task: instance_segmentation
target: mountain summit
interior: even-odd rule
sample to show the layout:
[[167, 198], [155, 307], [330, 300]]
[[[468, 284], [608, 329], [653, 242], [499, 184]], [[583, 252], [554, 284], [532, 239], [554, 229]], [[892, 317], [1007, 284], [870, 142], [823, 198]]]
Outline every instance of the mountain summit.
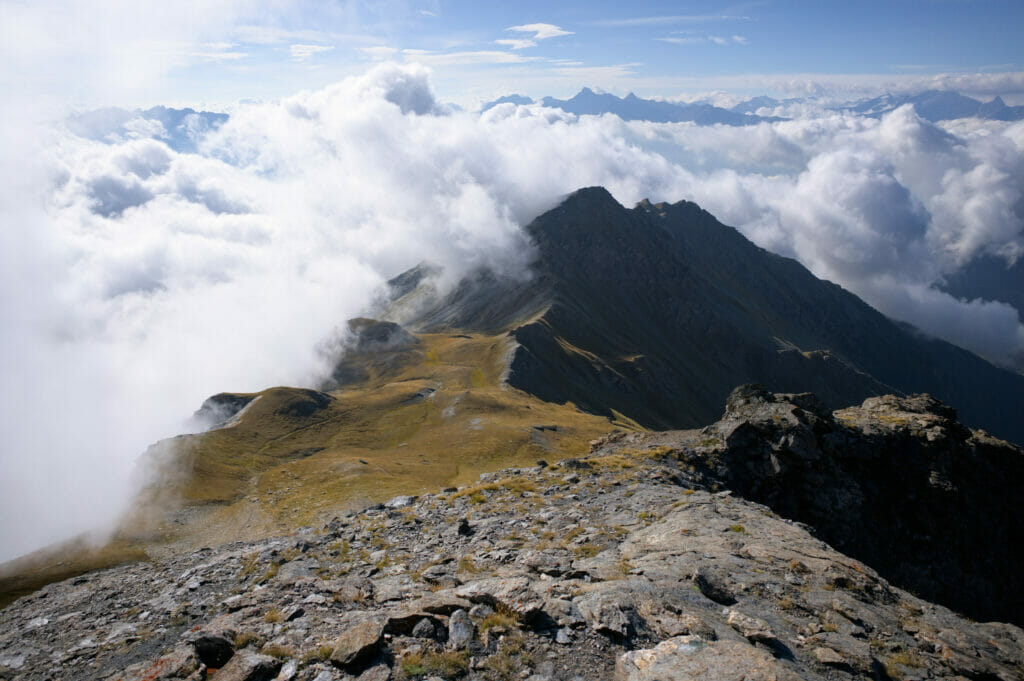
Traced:
[[[798, 262], [764, 251], [693, 203], [641, 203], [628, 210], [601, 187], [580, 189], [526, 226], [538, 252], [531, 279], [503, 281], [490, 273], [475, 272], [446, 296], [429, 299], [420, 286], [402, 289], [397, 286], [390, 314], [414, 331], [470, 330], [489, 333], [506, 332], [517, 342], [509, 363], [508, 384], [551, 402], [571, 402], [592, 414], [620, 414], [650, 428], [693, 427], [711, 421], [732, 387], [754, 381], [783, 392], [813, 391], [835, 409], [878, 394], [927, 392], [957, 407], [965, 422], [1016, 442], [1024, 442], [1024, 377], [998, 368], [964, 350], [889, 319], [837, 285], [816, 278]], [[409, 283], [409, 274], [394, 281]]]

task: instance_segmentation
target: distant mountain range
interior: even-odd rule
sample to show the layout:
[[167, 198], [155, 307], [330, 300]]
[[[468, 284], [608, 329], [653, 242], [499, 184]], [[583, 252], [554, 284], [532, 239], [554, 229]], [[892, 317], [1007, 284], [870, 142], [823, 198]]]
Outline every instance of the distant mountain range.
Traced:
[[[131, 134], [159, 139], [176, 151], [183, 153], [195, 152], [198, 140], [205, 134], [222, 126], [229, 118], [228, 114], [194, 110], [190, 108], [179, 109], [157, 106], [144, 110], [129, 110], [111, 107], [74, 114], [67, 119], [66, 124], [73, 133], [82, 137], [99, 141], [108, 141], [112, 138], [121, 138]], [[142, 121], [143, 125], [131, 127], [132, 121]]]
[[930, 90], [914, 95], [897, 95], [887, 94], [876, 98], [860, 100], [849, 105], [837, 107], [839, 111], [847, 111], [865, 116], [878, 117], [899, 107], [908, 104], [912, 105], [919, 116], [933, 122], [972, 117], [993, 120], [1012, 121], [1024, 119], [1024, 106], [1007, 106], [999, 96], [988, 102], [984, 102], [949, 91]]
[[971, 300], [978, 298], [1006, 303], [1017, 309], [1019, 319], [1024, 323], [1024, 259], [1018, 259], [1014, 264], [1009, 264], [1001, 258], [989, 255], [984, 255], [976, 258], [955, 273], [948, 276], [939, 288], [959, 298]]
[[[639, 98], [633, 92], [622, 98], [606, 93], [597, 93], [586, 87], [569, 100], [562, 100], [545, 96], [539, 103], [545, 107], [556, 108], [578, 115], [592, 115], [613, 114], [627, 121], [640, 120], [656, 122], [692, 122], [702, 125], [723, 124], [733, 126], [750, 125], [762, 122], [784, 120], [776, 117], [763, 117], [729, 110], [706, 103], [679, 103]], [[513, 94], [498, 99], [483, 105], [482, 112], [502, 103], [525, 105], [536, 103], [528, 97]]]
[[[585, 88], [567, 101], [545, 96], [539, 102], [520, 94], [508, 95], [484, 104], [481, 111], [486, 111], [500, 104], [509, 103], [520, 105], [538, 104], [580, 115], [614, 114], [627, 121], [642, 120], [657, 122], [694, 122], [700, 125], [747, 125], [786, 119], [773, 116], [759, 116], [756, 112], [805, 101], [800, 99], [780, 100], [765, 96], [754, 97], [727, 109], [706, 102], [684, 103], [639, 98], [633, 92], [622, 98], [606, 93], [597, 93], [589, 88]], [[907, 104], [913, 105], [919, 116], [933, 122], [970, 117], [994, 120], [1011, 121], [1024, 119], [1024, 106], [1008, 106], [1000, 97], [984, 102], [950, 91], [929, 90], [915, 95], [898, 95], [888, 94], [874, 98], [858, 100], [829, 108], [833, 110], [871, 117], [878, 117]]]

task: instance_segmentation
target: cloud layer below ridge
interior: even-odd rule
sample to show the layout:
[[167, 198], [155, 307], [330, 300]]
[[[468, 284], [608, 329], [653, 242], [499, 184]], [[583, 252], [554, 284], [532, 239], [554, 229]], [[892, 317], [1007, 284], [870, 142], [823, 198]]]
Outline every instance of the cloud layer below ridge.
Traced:
[[[3, 559], [112, 517], [128, 496], [134, 459], [151, 441], [174, 434], [206, 396], [223, 390], [248, 391], [280, 384], [312, 384], [325, 369], [323, 346], [336, 338], [345, 319], [363, 312], [383, 280], [425, 259], [446, 264], [454, 276], [478, 264], [523, 274], [531, 252], [520, 226], [580, 186], [603, 185], [628, 206], [639, 200], [693, 200], [767, 249], [797, 258], [818, 276], [841, 284], [884, 312], [1007, 365], [1024, 357], [1024, 330], [1014, 309], [1002, 303], [955, 300], [932, 285], [982, 253], [1010, 262], [1024, 255], [1021, 189], [1024, 185], [1024, 125], [964, 120], [937, 127], [903, 108], [876, 120], [834, 114], [746, 127], [624, 122], [613, 116], [581, 117], [535, 106], [498, 105], [484, 114], [450, 111], [437, 101], [423, 67], [383, 65], [360, 77], [275, 102], [241, 105], [221, 128], [196, 138], [198, 153], [179, 153], [152, 137], [142, 122], [108, 142], [85, 139], [65, 130], [45, 132], [47, 154], [31, 171], [47, 190], [33, 192], [17, 177], [3, 178], [5, 217], [19, 227], [2, 230], [4, 315], [2, 408], [13, 432], [0, 453], [0, 543]], [[31, 516], [32, 532], [13, 520]]]

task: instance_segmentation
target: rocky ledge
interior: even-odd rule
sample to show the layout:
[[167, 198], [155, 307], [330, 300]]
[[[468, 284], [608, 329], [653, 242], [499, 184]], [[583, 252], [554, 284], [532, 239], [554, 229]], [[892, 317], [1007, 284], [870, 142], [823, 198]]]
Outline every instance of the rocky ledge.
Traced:
[[[1011, 624], [975, 622], [902, 589], [859, 560], [839, 552], [816, 535], [844, 538], [858, 551], [874, 535], [876, 557], [911, 550], [884, 543], [917, 531], [919, 519], [888, 519], [899, 531], [873, 524], [872, 508], [892, 490], [877, 481], [892, 466], [904, 474], [892, 483], [915, 495], [904, 505], [933, 504], [932, 493], [961, 510], [981, 512], [986, 491], [967, 488], [981, 481], [997, 489], [1019, 473], [1022, 451], [957, 425], [951, 410], [923, 396], [874, 398], [859, 407], [828, 414], [810, 395], [775, 395], [748, 386], [732, 393], [724, 419], [700, 431], [613, 435], [595, 443], [589, 457], [484, 475], [477, 485], [412, 498], [402, 497], [285, 538], [206, 549], [154, 563], [123, 566], [50, 585], [0, 611], [0, 680], [48, 679], [270, 681], [442, 679], [615, 680], [720, 679], [1024, 679], [1024, 631]], [[941, 569], [967, 569], [933, 550]], [[920, 533], [912, 546], [930, 550], [935, 540]], [[1005, 543], [1020, 529], [1002, 526]], [[1019, 501], [1003, 512], [1019, 517]]]

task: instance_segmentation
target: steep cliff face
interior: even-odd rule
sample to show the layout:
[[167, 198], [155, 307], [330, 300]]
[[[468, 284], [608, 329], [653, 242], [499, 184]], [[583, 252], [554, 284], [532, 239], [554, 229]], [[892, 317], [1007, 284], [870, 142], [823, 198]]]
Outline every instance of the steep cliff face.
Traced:
[[481, 272], [466, 279], [448, 295], [411, 309], [407, 286], [397, 300], [403, 322], [415, 330], [471, 329], [509, 332], [519, 346], [512, 358], [508, 383], [549, 401], [571, 402], [597, 415], [623, 414], [650, 428], [691, 427], [710, 422], [734, 386], [755, 381], [780, 392], [814, 391], [833, 409], [888, 392], [927, 392], [955, 405], [966, 422], [1017, 442], [1024, 442], [1024, 376], [1002, 370], [963, 350], [891, 321], [839, 286], [817, 279], [798, 262], [766, 252], [692, 203], [620, 205], [602, 188], [580, 189], [527, 226], [538, 252], [530, 279], [506, 280]]
[[731, 393], [723, 419], [693, 434], [654, 433], [625, 436], [620, 446], [633, 447], [648, 441], [671, 447], [681, 460], [695, 467], [708, 485], [720, 484], [785, 516], [811, 525], [817, 534], [838, 549], [869, 564], [894, 583], [981, 620], [1000, 620], [1024, 624], [1024, 587], [1017, 578], [1019, 546], [1024, 545], [1024, 528], [1017, 520], [1021, 511], [1020, 490], [1024, 484], [1024, 451], [961, 425], [951, 408], [926, 395], [876, 397], [832, 413], [814, 395], [773, 395], [757, 386], [746, 386]]
[[[949, 409], [925, 397], [884, 397], [831, 415], [812, 395], [774, 395], [748, 387], [732, 393], [724, 419], [700, 431], [612, 434], [594, 442], [588, 456], [484, 475], [473, 485], [394, 499], [286, 537], [210, 548], [171, 558], [98, 572], [48, 586], [0, 612], [0, 679], [26, 681], [40, 679], [313, 681], [431, 679], [566, 681], [647, 681], [690, 678], [780, 680], [959, 678], [1017, 681], [1024, 666], [1024, 631], [1010, 624], [974, 622], [908, 592], [866, 563], [838, 551], [820, 538], [836, 529], [845, 537], [867, 537], [903, 557], [945, 542], [959, 543], [977, 529], [971, 521], [905, 548], [890, 543], [926, 530], [912, 506], [945, 497], [951, 485], [968, 505], [990, 503], [982, 498], [1014, 483], [1024, 452], [957, 425]], [[884, 521], [900, 527], [889, 532], [869, 509], [886, 490], [871, 487], [893, 473], [915, 500], [895, 501]], [[1006, 534], [978, 559], [995, 561], [1017, 536]], [[992, 593], [1013, 599], [1016, 577], [991, 582]], [[803, 517], [810, 527], [746, 497], [748, 493]], [[940, 569], [965, 569], [947, 560]], [[1020, 514], [1018, 501], [1005, 514]]]

